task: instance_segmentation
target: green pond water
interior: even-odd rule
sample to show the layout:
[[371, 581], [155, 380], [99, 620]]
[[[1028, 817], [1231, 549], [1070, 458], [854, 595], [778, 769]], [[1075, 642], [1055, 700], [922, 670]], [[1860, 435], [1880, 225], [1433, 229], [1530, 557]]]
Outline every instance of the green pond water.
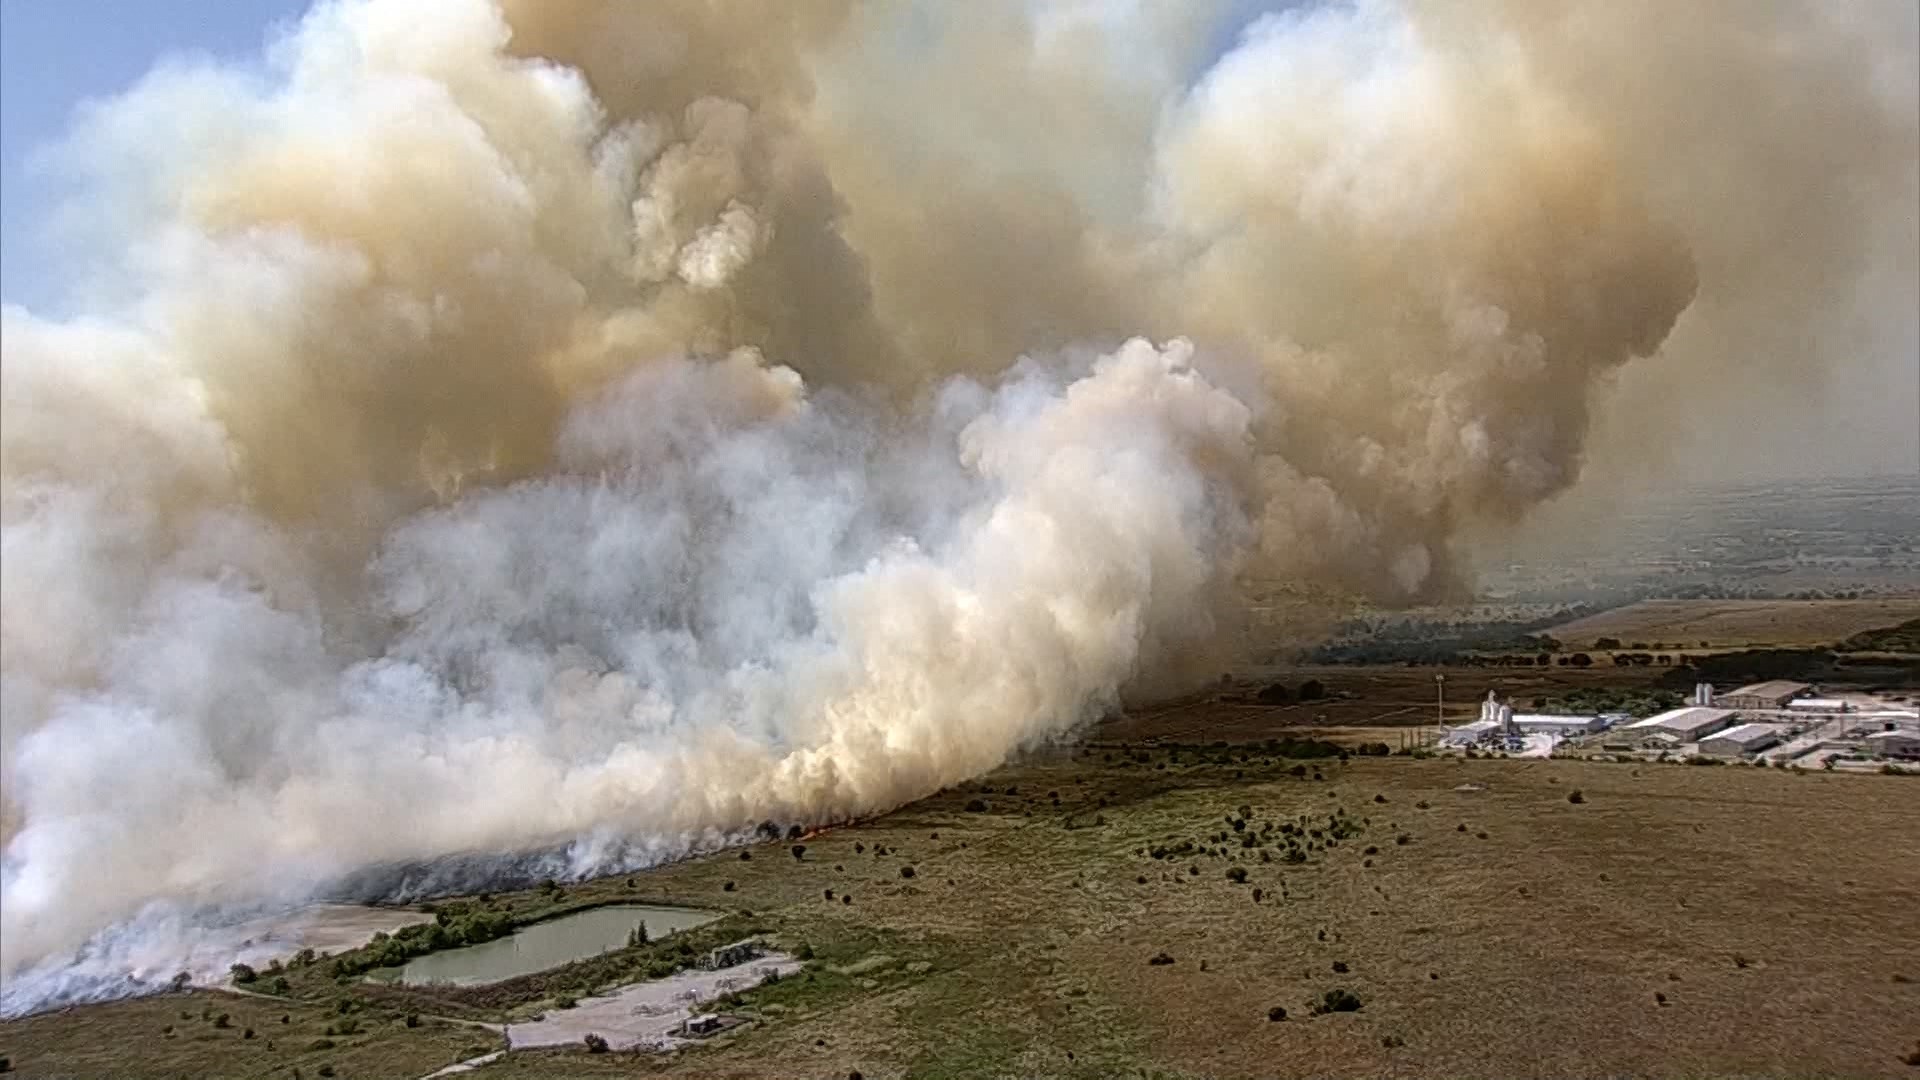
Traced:
[[711, 922], [719, 916], [698, 910], [640, 905], [614, 905], [589, 909], [524, 927], [508, 937], [477, 945], [432, 953], [414, 958], [401, 967], [377, 969], [367, 975], [368, 980], [412, 985], [445, 984], [462, 986], [485, 984], [548, 969], [625, 946], [630, 931], [643, 921], [650, 937], [656, 938]]

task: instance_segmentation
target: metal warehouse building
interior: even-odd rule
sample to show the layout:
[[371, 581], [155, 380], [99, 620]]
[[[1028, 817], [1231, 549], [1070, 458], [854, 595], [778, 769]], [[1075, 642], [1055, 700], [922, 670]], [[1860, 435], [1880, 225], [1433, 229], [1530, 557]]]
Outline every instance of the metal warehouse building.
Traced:
[[1633, 736], [1666, 734], [1685, 742], [1695, 741], [1729, 726], [1736, 715], [1732, 709], [1695, 706], [1687, 706], [1656, 715], [1629, 725], [1625, 730]]
[[1782, 680], [1775, 680], [1744, 686], [1715, 697], [1716, 703], [1732, 709], [1753, 709], [1772, 710], [1785, 708], [1789, 702], [1812, 689], [1808, 684]]
[[1771, 746], [1780, 741], [1781, 731], [1777, 725], [1758, 723], [1749, 723], [1726, 729], [1699, 740], [1700, 753], [1723, 757], [1739, 757]]
[[1920, 759], [1920, 734], [1912, 731], [1894, 730], [1877, 732], [1867, 735], [1863, 741], [1871, 752], [1888, 757], [1911, 759]]

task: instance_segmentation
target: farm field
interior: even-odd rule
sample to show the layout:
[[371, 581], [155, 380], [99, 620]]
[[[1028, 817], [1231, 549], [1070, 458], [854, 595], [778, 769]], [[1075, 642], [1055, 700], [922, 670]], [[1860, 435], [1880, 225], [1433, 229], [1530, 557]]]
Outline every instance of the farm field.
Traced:
[[[474, 1076], [868, 1077], [1838, 1077], [1903, 1076], [1920, 1030], [1920, 946], [1898, 914], [1920, 904], [1920, 864], [1893, 855], [1910, 844], [1916, 779], [1553, 761], [1280, 758], [1261, 747], [1100, 746], [1048, 754], [875, 819], [809, 836], [797, 856], [783, 839], [565, 888], [567, 904], [638, 900], [722, 907], [815, 956], [805, 974], [743, 994], [736, 1010], [757, 1022], [675, 1054], [515, 1051]], [[24, 1076], [265, 1076], [408, 1077], [499, 1046], [491, 1032], [430, 1020], [408, 1029], [393, 1005], [348, 982], [298, 1006], [205, 992], [90, 1007], [0, 1025], [0, 1049]], [[319, 1033], [342, 1006], [362, 1019], [353, 1035]], [[1354, 995], [1357, 1011], [1313, 1015], [1338, 990]], [[228, 1028], [201, 1018], [229, 1011]]]
[[1647, 600], [1557, 625], [1545, 631], [1571, 649], [1592, 649], [1599, 638], [1612, 638], [1631, 648], [1635, 642], [1666, 648], [1721, 649], [1831, 645], [1859, 632], [1893, 626], [1920, 617], [1920, 596], [1848, 600]]

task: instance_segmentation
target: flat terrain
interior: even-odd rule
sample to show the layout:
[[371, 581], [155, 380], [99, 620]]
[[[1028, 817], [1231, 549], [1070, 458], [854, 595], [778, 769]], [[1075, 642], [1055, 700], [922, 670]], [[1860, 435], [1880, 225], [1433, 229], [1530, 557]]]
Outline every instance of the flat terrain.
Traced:
[[[1268, 681], [1232, 685], [1177, 701], [1134, 709], [1099, 725], [1098, 738], [1131, 741], [1259, 742], [1285, 730], [1304, 735], [1307, 729], [1358, 727], [1401, 728], [1436, 725], [1438, 716], [1435, 675], [1445, 675], [1444, 710], [1447, 725], [1475, 718], [1480, 704], [1490, 690], [1521, 703], [1539, 696], [1558, 696], [1581, 689], [1652, 687], [1672, 669], [1651, 667], [1618, 668], [1608, 664], [1585, 669], [1560, 667], [1538, 668], [1409, 667], [1342, 665], [1301, 665], [1271, 669]], [[1257, 702], [1257, 690], [1273, 682], [1287, 687], [1295, 699], [1283, 705]], [[1317, 700], [1297, 701], [1299, 687], [1309, 681], [1319, 683], [1324, 696]], [[1393, 742], [1394, 732], [1376, 732], [1372, 738]]]
[[[748, 909], [778, 940], [816, 956], [804, 973], [744, 994], [736, 1010], [758, 1022], [671, 1055], [516, 1050], [476, 1076], [892, 1077], [1911, 1077], [1903, 1060], [1920, 1038], [1920, 944], [1909, 916], [1920, 903], [1920, 863], [1911, 853], [1920, 780], [1722, 767], [1407, 758], [1289, 761], [1261, 750], [1103, 746], [1025, 763], [869, 822], [810, 836], [797, 860], [785, 841], [688, 860], [652, 872], [569, 887], [567, 902], [646, 899]], [[500, 1047], [497, 1034], [426, 1019], [412, 1030], [351, 982], [333, 989], [361, 1021], [357, 1032], [310, 1051], [335, 1009], [205, 993], [151, 998], [0, 1025], [0, 1049], [25, 1076], [314, 1076], [323, 1062], [339, 1077], [408, 1077]], [[1312, 1006], [1337, 989], [1354, 994], [1360, 1010], [1312, 1016]], [[200, 1017], [230, 1011], [226, 1029]]]
[[1892, 626], [1920, 616], [1920, 596], [1848, 600], [1648, 600], [1616, 608], [1545, 630], [1569, 649], [1594, 649], [1596, 638], [1613, 637], [1629, 648], [1636, 642], [1664, 648], [1712, 649], [1830, 645], [1863, 631]]

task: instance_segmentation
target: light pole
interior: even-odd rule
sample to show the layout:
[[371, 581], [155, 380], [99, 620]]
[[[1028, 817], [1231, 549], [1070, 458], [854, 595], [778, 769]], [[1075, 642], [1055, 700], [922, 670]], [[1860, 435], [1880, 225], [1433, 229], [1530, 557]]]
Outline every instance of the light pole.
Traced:
[[[1444, 729], [1444, 685], [1445, 677], [1443, 673], [1437, 673], [1435, 677], [1436, 687], [1436, 725], [1442, 732]], [[1439, 737], [1438, 731], [1435, 738]]]

